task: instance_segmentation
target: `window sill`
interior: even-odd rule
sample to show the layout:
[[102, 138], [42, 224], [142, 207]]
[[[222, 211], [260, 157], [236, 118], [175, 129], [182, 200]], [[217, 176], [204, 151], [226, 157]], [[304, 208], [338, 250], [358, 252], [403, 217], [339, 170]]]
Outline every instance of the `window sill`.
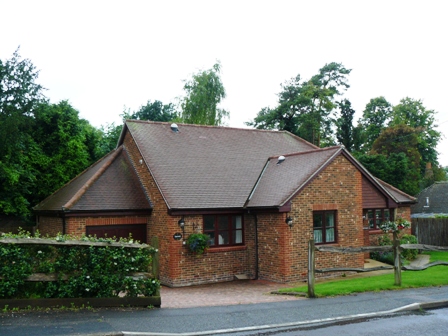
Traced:
[[369, 229], [369, 234], [372, 235], [377, 234], [381, 234], [384, 232], [380, 229]]
[[231, 252], [236, 251], [245, 250], [248, 248], [245, 246], [225, 246], [221, 247], [209, 247], [211, 248], [207, 249], [207, 253], [211, 253], [226, 252]]

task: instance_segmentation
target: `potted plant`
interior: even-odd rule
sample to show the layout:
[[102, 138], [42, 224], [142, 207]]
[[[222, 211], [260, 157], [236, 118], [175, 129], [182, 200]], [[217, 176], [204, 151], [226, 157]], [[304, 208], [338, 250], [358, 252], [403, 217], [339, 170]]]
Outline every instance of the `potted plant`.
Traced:
[[209, 246], [209, 241], [210, 237], [208, 235], [201, 233], [194, 233], [189, 235], [187, 239], [187, 246], [189, 250], [195, 254], [200, 255], [204, 253]]

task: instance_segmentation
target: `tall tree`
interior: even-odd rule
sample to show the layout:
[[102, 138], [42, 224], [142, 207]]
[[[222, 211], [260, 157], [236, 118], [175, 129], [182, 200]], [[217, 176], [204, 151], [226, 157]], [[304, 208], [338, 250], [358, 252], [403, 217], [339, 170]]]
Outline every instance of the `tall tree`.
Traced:
[[383, 130], [387, 127], [391, 121], [393, 116], [392, 114], [393, 110], [392, 106], [383, 96], [371, 99], [366, 106], [362, 118], [358, 121], [360, 132], [360, 136], [363, 138], [362, 151], [366, 153], [371, 150], [374, 142], [380, 135]]
[[404, 124], [415, 129], [418, 140], [417, 147], [421, 157], [420, 166], [421, 174], [424, 174], [426, 163], [430, 162], [434, 166], [438, 166], [438, 154], [436, 148], [441, 138], [441, 133], [435, 130], [437, 126], [435, 123], [435, 110], [430, 110], [425, 108], [421, 100], [415, 100], [407, 97], [401, 100], [400, 103], [393, 108], [393, 119], [390, 125], [399, 125]]
[[140, 109], [128, 116], [130, 119], [147, 120], [165, 122], [171, 121], [175, 119], [177, 115], [175, 109], [174, 105], [171, 103], [165, 105], [160, 101], [156, 100], [152, 102], [148, 100], [147, 104], [140, 107]]
[[411, 195], [418, 193], [418, 181], [415, 180], [415, 169], [412, 169], [412, 165], [409, 161], [409, 158], [402, 152], [398, 153], [392, 153], [388, 155], [382, 154], [360, 154], [357, 158], [374, 176]]
[[220, 77], [220, 73], [221, 67], [219, 61], [211, 69], [199, 72], [193, 75], [193, 78], [185, 83], [184, 88], [186, 94], [181, 103], [182, 113], [181, 117], [182, 121], [186, 123], [208, 125], [222, 125], [223, 121], [229, 114], [227, 111], [218, 107], [220, 103], [226, 96], [226, 92]]
[[100, 128], [101, 133], [101, 137], [98, 144], [98, 150], [101, 156], [107, 155], [110, 151], [114, 150], [117, 146], [118, 141], [123, 128], [123, 124], [117, 125], [114, 123], [107, 123], [106, 125], [102, 125]]
[[339, 143], [345, 146], [346, 149], [351, 152], [354, 144], [354, 135], [353, 118], [355, 111], [351, 108], [351, 104], [349, 100], [345, 99], [339, 103], [340, 115], [336, 123], [337, 128], [336, 135], [338, 142]]
[[402, 124], [386, 128], [375, 141], [372, 147], [371, 155], [382, 154], [388, 158], [395, 157], [391, 154], [402, 155], [406, 156], [406, 166], [398, 173], [407, 177], [404, 184], [395, 184], [390, 179], [385, 181], [412, 195], [418, 194], [422, 176], [420, 172], [420, 163], [421, 157], [417, 148], [418, 142], [418, 136], [414, 128]]
[[351, 70], [345, 68], [342, 64], [333, 62], [324, 66], [319, 72], [309, 80], [305, 81], [301, 81], [300, 75], [295, 77], [281, 85], [282, 90], [278, 95], [279, 98], [278, 105], [275, 109], [265, 108], [261, 110], [253, 121], [245, 123], [249, 126], [253, 126], [260, 129], [280, 129], [289, 131], [319, 146], [329, 145], [334, 143], [333, 132], [333, 127], [335, 124], [335, 115], [338, 104], [336, 98], [342, 94], [349, 86], [347, 82], [347, 77]]
[[32, 125], [32, 118], [38, 104], [44, 101], [43, 88], [40, 84], [36, 83], [38, 72], [30, 60], [21, 58], [18, 48], [13, 54], [11, 58], [5, 61], [0, 60], [0, 212], [5, 214], [24, 215], [29, 213], [27, 197], [30, 193], [29, 184], [36, 179], [33, 171], [27, 168], [35, 147], [34, 141], [29, 135]]
[[30, 165], [31, 169], [35, 171], [36, 179], [29, 187], [32, 192], [29, 198], [31, 204], [34, 205], [44, 198], [49, 195], [89, 166], [94, 161], [97, 159], [94, 149], [95, 145], [90, 143], [94, 138], [91, 137], [92, 127], [87, 121], [79, 118], [79, 112], [72, 107], [67, 101], [62, 101], [57, 104], [41, 103], [34, 112], [33, 129], [30, 133], [36, 145], [33, 155], [33, 159]]

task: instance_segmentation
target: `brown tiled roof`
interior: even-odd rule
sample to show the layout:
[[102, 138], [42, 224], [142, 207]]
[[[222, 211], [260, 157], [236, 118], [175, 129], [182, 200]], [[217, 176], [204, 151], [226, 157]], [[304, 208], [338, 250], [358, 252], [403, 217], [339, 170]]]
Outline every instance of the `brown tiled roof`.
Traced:
[[300, 190], [315, 176], [336, 156], [343, 150], [339, 147], [329, 147], [331, 148], [320, 149], [307, 152], [285, 155], [285, 159], [282, 163], [277, 164], [279, 158], [275, 157], [269, 159], [261, 176], [257, 186], [247, 205], [248, 208], [253, 207], [263, 207], [282, 206], [295, 194]]
[[119, 210], [141, 210], [150, 209], [151, 205], [142, 187], [126, 153], [122, 147], [119, 147], [86, 170], [33, 208], [36, 212], [49, 211], [96, 211]]
[[382, 186], [392, 197], [396, 202], [401, 204], [408, 203], [414, 203], [416, 202], [416, 198], [405, 193], [391, 185], [377, 178], [376, 179]]
[[126, 126], [139, 148], [145, 161], [154, 177], [170, 209], [242, 208], [243, 207], [266, 162], [269, 157], [313, 150], [317, 147], [285, 131], [272, 131], [179, 124], [179, 132], [175, 133], [170, 128], [170, 123], [164, 123], [140, 121], [126, 121]]

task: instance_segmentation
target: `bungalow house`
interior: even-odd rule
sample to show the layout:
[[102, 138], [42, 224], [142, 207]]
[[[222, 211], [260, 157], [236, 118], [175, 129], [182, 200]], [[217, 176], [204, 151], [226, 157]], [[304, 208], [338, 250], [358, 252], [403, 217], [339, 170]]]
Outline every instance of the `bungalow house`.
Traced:
[[[230, 280], [236, 278], [265, 279], [280, 282], [292, 282], [305, 279], [307, 271], [307, 247], [309, 239], [315, 239], [316, 243], [355, 247], [372, 244], [381, 232], [378, 227], [381, 222], [400, 215], [410, 220], [410, 204], [414, 203], [414, 198], [375, 178], [342, 147], [319, 148], [288, 132], [193, 125], [127, 120], [125, 124], [116, 149], [36, 206], [37, 225], [41, 233], [55, 235], [59, 232], [75, 235], [88, 234], [115, 236], [132, 236], [144, 242], [158, 236], [160, 253], [160, 277], [162, 284], [170, 286], [184, 286]], [[364, 255], [324, 254], [316, 253], [316, 267], [363, 267]], [[206, 253], [200, 256], [190, 253], [184, 241], [194, 232], [204, 232], [210, 236], [210, 246]]]

